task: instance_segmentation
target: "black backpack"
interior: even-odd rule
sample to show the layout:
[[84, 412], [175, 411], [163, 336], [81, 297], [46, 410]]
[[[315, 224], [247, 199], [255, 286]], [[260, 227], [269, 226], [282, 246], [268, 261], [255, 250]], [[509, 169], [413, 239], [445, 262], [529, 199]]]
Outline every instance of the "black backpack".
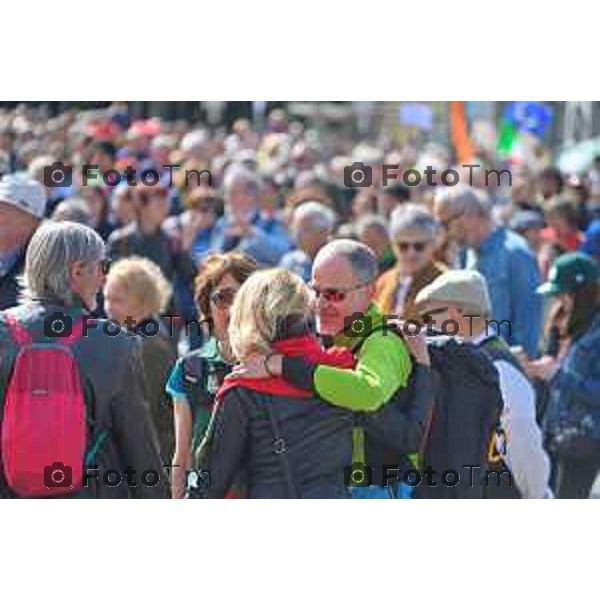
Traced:
[[[483, 498], [486, 483], [487, 457], [489, 442], [502, 410], [503, 404], [497, 371], [486, 353], [472, 344], [452, 337], [441, 336], [429, 338], [428, 342], [432, 368], [437, 375], [438, 382], [435, 405], [427, 436], [424, 442], [421, 455], [421, 473], [430, 467], [436, 471], [431, 479], [437, 486], [427, 485], [425, 474], [415, 492], [415, 498]], [[453, 473], [443, 474], [448, 471], [455, 471], [459, 475], [458, 482]], [[489, 479], [489, 485], [496, 485], [492, 475]]]

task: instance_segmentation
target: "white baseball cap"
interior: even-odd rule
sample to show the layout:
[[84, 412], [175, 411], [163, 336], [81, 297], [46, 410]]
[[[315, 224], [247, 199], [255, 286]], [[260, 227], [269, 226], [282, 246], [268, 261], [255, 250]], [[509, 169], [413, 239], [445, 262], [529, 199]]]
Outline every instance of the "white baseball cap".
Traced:
[[43, 218], [45, 214], [47, 198], [46, 192], [41, 184], [31, 178], [25, 173], [17, 173], [15, 174], [8, 174], [0, 179], [0, 202], [11, 205], [39, 219]]

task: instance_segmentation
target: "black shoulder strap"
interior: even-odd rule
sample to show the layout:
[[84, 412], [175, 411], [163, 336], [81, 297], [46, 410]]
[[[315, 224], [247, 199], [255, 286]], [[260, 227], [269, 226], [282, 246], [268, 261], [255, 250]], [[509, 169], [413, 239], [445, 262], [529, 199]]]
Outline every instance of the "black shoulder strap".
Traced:
[[[281, 435], [278, 421], [272, 408], [271, 401], [267, 400], [265, 403], [265, 408], [271, 427], [274, 438], [273, 443], [273, 453], [279, 456], [280, 462], [290, 497], [295, 499], [299, 498], [299, 496], [286, 454], [288, 450], [285, 438]], [[238, 389], [243, 396], [248, 396], [247, 390], [240, 386]]]
[[389, 325], [382, 325], [374, 328], [370, 331], [368, 336], [361, 337], [361, 338], [355, 346], [353, 346], [351, 350], [353, 354], [357, 354], [362, 346], [371, 335], [379, 331], [385, 330], [390, 331], [394, 334], [401, 338], [403, 337], [400, 332], [395, 328]]
[[279, 456], [282, 468], [290, 496], [295, 499], [299, 497], [291, 471], [288, 459], [287, 458], [287, 446], [285, 438], [281, 436], [277, 419], [272, 408], [271, 402], [269, 399], [266, 403], [266, 409], [271, 425], [274, 437], [273, 446], [274, 453]]
[[183, 358], [183, 367], [182, 371], [183, 387], [188, 398], [193, 419], [195, 420], [199, 407], [212, 408], [213, 398], [206, 392], [206, 384], [208, 376], [208, 370], [206, 358], [194, 352]]
[[191, 353], [183, 359], [183, 379], [185, 387], [195, 388], [197, 385], [201, 385], [204, 374], [204, 362], [202, 357], [195, 353]]

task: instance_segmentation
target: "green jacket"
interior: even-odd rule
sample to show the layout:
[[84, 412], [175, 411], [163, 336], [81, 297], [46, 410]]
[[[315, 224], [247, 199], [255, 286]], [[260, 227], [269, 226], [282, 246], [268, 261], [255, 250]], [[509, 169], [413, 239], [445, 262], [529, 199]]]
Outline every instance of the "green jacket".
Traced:
[[[310, 387], [323, 399], [336, 406], [357, 412], [364, 411], [376, 411], [385, 405], [394, 395], [399, 388], [406, 387], [412, 370], [411, 358], [406, 344], [401, 337], [385, 328], [379, 329], [384, 323], [383, 316], [375, 304], [371, 304], [366, 314], [360, 319], [360, 323], [354, 330], [364, 332], [365, 336], [353, 337], [341, 333], [334, 337], [334, 346], [345, 347], [356, 351], [357, 364], [353, 370], [323, 365], [316, 366], [310, 373], [312, 380], [303, 384], [299, 372], [293, 373], [294, 359], [284, 359], [284, 377], [302, 387]], [[353, 433], [353, 462], [364, 462], [364, 430], [355, 426]]]

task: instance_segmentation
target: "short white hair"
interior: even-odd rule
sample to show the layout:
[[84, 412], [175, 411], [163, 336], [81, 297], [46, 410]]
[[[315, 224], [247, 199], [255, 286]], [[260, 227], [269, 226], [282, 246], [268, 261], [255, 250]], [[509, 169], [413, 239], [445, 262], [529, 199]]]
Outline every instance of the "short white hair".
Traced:
[[440, 225], [437, 219], [423, 206], [413, 203], [406, 203], [395, 208], [391, 214], [390, 221], [390, 236], [393, 242], [405, 232], [409, 230], [419, 230], [425, 232], [431, 239], [436, 238], [440, 231]]
[[224, 177], [223, 186], [225, 198], [229, 197], [233, 188], [236, 184], [241, 183], [246, 187], [250, 194], [256, 196], [259, 190], [259, 183], [258, 179], [254, 173], [244, 166], [238, 163], [234, 163], [227, 168]]
[[376, 214], [369, 213], [361, 216], [356, 222], [356, 232], [360, 239], [369, 229], [377, 229], [386, 238], [389, 234], [388, 224], [383, 216]]
[[27, 168], [27, 173], [31, 178], [37, 179], [43, 174], [44, 168], [52, 165], [56, 160], [53, 156], [49, 155], [43, 155], [35, 157], [31, 160]]
[[377, 277], [379, 267], [377, 258], [373, 250], [363, 243], [349, 239], [338, 239], [330, 242], [323, 247], [318, 253], [314, 260], [314, 264], [329, 259], [334, 256], [343, 257], [350, 265], [357, 280], [364, 284], [371, 282]]
[[446, 207], [453, 213], [463, 212], [471, 214], [475, 214], [485, 218], [490, 218], [492, 213], [492, 206], [488, 198], [483, 192], [465, 184], [458, 184], [457, 186], [441, 188], [437, 191], [435, 198], [435, 204], [436, 208]]
[[382, 150], [378, 148], [364, 144], [360, 144], [354, 148], [352, 155], [352, 162], [360, 162], [368, 166], [378, 166], [382, 164], [384, 159], [384, 154]]
[[180, 150], [186, 153], [191, 153], [203, 149], [207, 143], [209, 138], [208, 133], [202, 129], [198, 129], [189, 132], [184, 135], [180, 143]]
[[322, 231], [333, 232], [336, 224], [336, 216], [333, 210], [319, 202], [315, 201], [307, 201], [297, 206], [294, 211], [293, 216], [294, 229], [301, 223], [303, 228]]
[[105, 255], [105, 245], [101, 237], [91, 228], [82, 224], [68, 221], [60, 222], [47, 221], [39, 227], [31, 239], [27, 249], [24, 276], [25, 289], [24, 298], [40, 297], [53, 298], [63, 302], [67, 305], [72, 305], [76, 299], [71, 289], [71, 265], [76, 262], [92, 264], [103, 259]]

